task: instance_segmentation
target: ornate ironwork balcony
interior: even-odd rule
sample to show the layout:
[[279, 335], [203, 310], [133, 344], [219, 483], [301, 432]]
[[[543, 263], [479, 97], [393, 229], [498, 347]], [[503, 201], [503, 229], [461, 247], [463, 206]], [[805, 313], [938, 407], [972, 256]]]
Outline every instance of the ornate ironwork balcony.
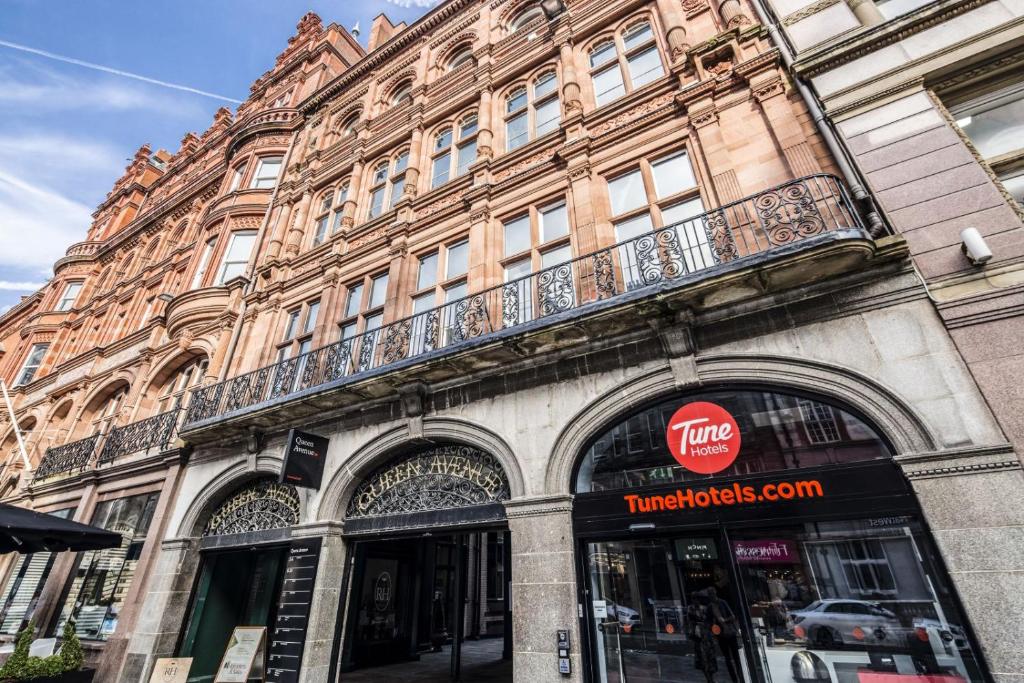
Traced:
[[176, 430], [180, 410], [176, 408], [140, 421], [111, 429], [104, 442], [98, 461], [100, 465], [114, 461], [117, 458], [145, 451], [155, 447], [166, 451]]
[[709, 276], [726, 265], [760, 253], [786, 249], [795, 243], [830, 232], [849, 230], [868, 235], [841, 182], [833, 176], [821, 174], [798, 179], [733, 203], [685, 219], [670, 226], [635, 236], [600, 250], [499, 285], [432, 309], [193, 392], [182, 429], [192, 425], [359, 375], [409, 359], [453, 351], [469, 341], [507, 330], [539, 326], [577, 308], [579, 316], [602, 302], [653, 290], [707, 271]]
[[38, 481], [62, 473], [81, 472], [88, 468], [91, 462], [100, 438], [100, 433], [95, 435], [59, 446], [48, 448], [34, 474], [34, 480]]

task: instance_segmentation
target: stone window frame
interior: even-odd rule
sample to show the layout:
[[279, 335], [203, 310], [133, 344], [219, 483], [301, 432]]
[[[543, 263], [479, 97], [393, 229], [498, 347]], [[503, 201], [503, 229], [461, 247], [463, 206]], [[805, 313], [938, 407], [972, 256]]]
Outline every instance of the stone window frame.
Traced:
[[183, 408], [187, 406], [187, 399], [193, 390], [201, 387], [209, 365], [209, 360], [207, 356], [201, 355], [188, 359], [183, 363], [165, 380], [156, 397], [156, 410], [154, 414], [160, 414], [178, 408]]
[[[553, 129], [540, 132], [538, 127], [537, 110], [554, 102], [558, 112], [557, 123], [561, 123], [560, 75], [557, 63], [548, 63], [536, 69], [527, 77], [506, 88], [504, 95], [501, 99], [504, 141], [504, 150], [508, 153], [524, 147], [534, 140], [558, 129], [558, 125]], [[526, 115], [526, 132], [515, 138], [524, 137], [521, 143], [511, 147], [513, 139], [510, 133], [510, 124], [514, 120]], [[537, 95], [537, 85], [548, 82], [547, 76], [553, 76], [553, 87]], [[522, 105], [513, 105], [512, 100], [525, 93], [525, 99]], [[551, 122], [547, 119], [544, 123]]]
[[399, 81], [396, 85], [392, 87], [386, 99], [389, 107], [397, 107], [411, 103], [413, 99], [414, 82], [410, 77]]
[[[468, 282], [470, 247], [468, 233], [446, 241], [442, 244], [415, 256], [415, 272], [411, 274], [410, 315], [418, 314], [460, 299], [468, 295]], [[466, 250], [465, 269], [451, 273], [451, 250], [464, 246]], [[430, 280], [421, 284], [425, 272], [424, 267], [429, 259], [435, 259], [430, 267], [434, 271]], [[417, 302], [424, 302], [430, 305], [417, 305]]]
[[[475, 109], [464, 113], [453, 121], [444, 123], [437, 127], [431, 138], [429, 190], [437, 189], [467, 173], [469, 166], [477, 159], [476, 146], [479, 130], [479, 118]], [[437, 164], [447, 153], [449, 157], [446, 171], [443, 182], [438, 182]], [[461, 163], [462, 150], [470, 148], [474, 149], [473, 160], [463, 167]], [[441, 142], [446, 131], [451, 134], [446, 144]], [[472, 130], [466, 130], [472, 124]]]
[[243, 184], [248, 166], [248, 159], [246, 158], [241, 163], [235, 164], [227, 175], [229, 177], [227, 189], [227, 193], [233, 193], [245, 189]]
[[[270, 153], [257, 158], [256, 167], [248, 183], [248, 189], [255, 190], [273, 190], [277, 183], [280, 174], [283, 167], [284, 155], [280, 153]], [[270, 161], [276, 159], [277, 170], [272, 177], [263, 174], [263, 169]], [[269, 185], [265, 184], [269, 181]]]
[[[666, 57], [666, 47], [661, 41], [659, 24], [652, 14], [644, 12], [632, 16], [622, 21], [615, 29], [592, 40], [584, 51], [586, 55], [588, 72], [591, 82], [594, 107], [599, 108], [606, 106], [658, 81], [670, 72], [670, 65]], [[661, 76], [635, 86], [630, 71], [630, 61], [647, 52], [653, 48], [656, 52], [661, 66]], [[599, 102], [595, 76], [611, 70], [617, 66], [621, 93], [603, 102]], [[650, 27], [651, 37], [639, 44], [627, 47], [626, 38], [630, 33], [645, 24]], [[598, 49], [612, 44], [615, 56], [594, 65], [593, 56]]]
[[48, 342], [39, 342], [31, 345], [20, 368], [13, 386], [20, 386], [30, 384], [34, 379], [42, 365], [50, 345]]
[[[498, 233], [501, 247], [499, 263], [504, 281], [508, 282], [545, 269], [574, 258], [575, 250], [572, 238], [574, 234], [573, 216], [567, 194], [557, 194], [540, 201], [533, 202], [524, 209], [511, 212], [497, 221]], [[525, 218], [528, 220], [530, 242], [528, 247], [514, 252], [508, 252], [506, 246], [507, 227]], [[560, 208], [565, 211], [566, 232], [545, 240], [543, 232], [544, 216]], [[545, 256], [559, 252], [568, 249], [568, 258], [545, 259]], [[521, 269], [523, 263], [528, 267]]]
[[84, 280], [80, 279], [74, 279], [67, 282], [61, 295], [56, 304], [54, 310], [58, 312], [65, 312], [71, 310], [77, 298], [84, 287]]
[[458, 44], [448, 51], [443, 60], [443, 73], [447, 74], [465, 66], [467, 64], [476, 64], [476, 59], [474, 53], [473, 45], [471, 41], [463, 41]]
[[[221, 256], [216, 272], [214, 283], [215, 286], [223, 286], [229, 281], [239, 275], [233, 275], [228, 278], [228, 266], [240, 264], [247, 265], [253, 256], [253, 253], [257, 246], [256, 241], [258, 235], [258, 231], [253, 229], [240, 229], [229, 232], [228, 242]], [[245, 260], [228, 260], [237, 241], [243, 235], [248, 237], [251, 236], [253, 240]]]
[[538, 4], [532, 3], [524, 3], [524, 5], [516, 10], [507, 22], [505, 29], [507, 35], [512, 35], [529, 28], [535, 28], [540, 26], [546, 19], [543, 9]]

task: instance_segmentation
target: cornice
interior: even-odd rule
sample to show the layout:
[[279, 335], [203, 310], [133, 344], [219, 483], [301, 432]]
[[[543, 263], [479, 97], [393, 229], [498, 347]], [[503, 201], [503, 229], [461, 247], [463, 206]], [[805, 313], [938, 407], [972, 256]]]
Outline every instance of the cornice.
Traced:
[[826, 46], [799, 59], [792, 67], [799, 76], [814, 77], [947, 21], [957, 16], [973, 10], [995, 0], [941, 0], [937, 4], [927, 6], [881, 25], [875, 25], [854, 34], [838, 42]]

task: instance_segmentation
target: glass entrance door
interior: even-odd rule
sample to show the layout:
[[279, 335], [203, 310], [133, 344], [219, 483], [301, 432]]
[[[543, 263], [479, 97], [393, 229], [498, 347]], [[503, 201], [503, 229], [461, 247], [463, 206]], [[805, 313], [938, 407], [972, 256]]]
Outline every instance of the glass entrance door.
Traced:
[[736, 683], [749, 682], [735, 593], [728, 565], [717, 532], [682, 537], [593, 542], [586, 545], [597, 678], [602, 683], [706, 683], [716, 681]]

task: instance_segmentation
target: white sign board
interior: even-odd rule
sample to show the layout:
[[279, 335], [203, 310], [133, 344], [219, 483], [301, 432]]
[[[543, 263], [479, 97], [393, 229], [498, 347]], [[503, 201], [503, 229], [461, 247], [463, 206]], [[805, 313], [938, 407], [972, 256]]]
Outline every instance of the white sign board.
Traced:
[[603, 600], [593, 600], [593, 614], [594, 618], [601, 619], [606, 618], [608, 615], [607, 603]]
[[263, 681], [263, 673], [264, 645], [266, 637], [266, 627], [247, 627], [241, 626], [235, 628], [229, 641], [213, 683], [246, 683], [250, 678], [257, 677]]
[[192, 658], [158, 658], [148, 683], [186, 683], [192, 662]]

